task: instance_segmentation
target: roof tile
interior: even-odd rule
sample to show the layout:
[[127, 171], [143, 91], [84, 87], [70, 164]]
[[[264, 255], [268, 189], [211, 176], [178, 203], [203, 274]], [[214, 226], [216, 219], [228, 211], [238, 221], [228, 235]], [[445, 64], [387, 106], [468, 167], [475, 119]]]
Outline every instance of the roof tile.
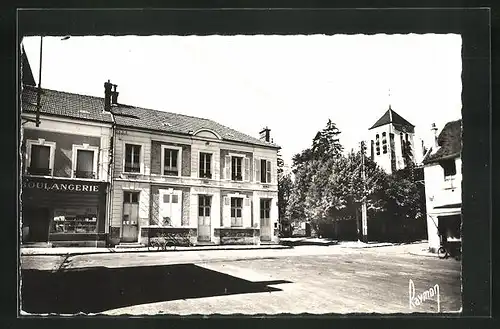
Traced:
[[[219, 134], [223, 140], [239, 142], [267, 147], [280, 148], [275, 144], [265, 142], [235, 130], [209, 119], [196, 117], [120, 104], [112, 108], [117, 125], [125, 127], [131, 127], [149, 130], [190, 135], [194, 132], [201, 129], [210, 129]], [[43, 88], [41, 102], [41, 113], [46, 114], [102, 122], [113, 123], [112, 118], [110, 114], [104, 111], [104, 99], [102, 98], [58, 91]], [[22, 98], [23, 112], [36, 112], [36, 88], [31, 86], [24, 86]]]

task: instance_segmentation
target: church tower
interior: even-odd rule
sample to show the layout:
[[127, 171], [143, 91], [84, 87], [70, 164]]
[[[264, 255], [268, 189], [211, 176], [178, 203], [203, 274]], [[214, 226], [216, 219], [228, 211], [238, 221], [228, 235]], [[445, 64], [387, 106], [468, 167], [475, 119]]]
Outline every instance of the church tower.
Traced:
[[409, 122], [394, 111], [389, 104], [389, 108], [384, 114], [369, 130], [370, 142], [370, 149], [369, 153], [373, 161], [377, 163], [380, 167], [390, 174], [398, 170], [405, 168], [410, 163], [415, 163], [414, 125]]

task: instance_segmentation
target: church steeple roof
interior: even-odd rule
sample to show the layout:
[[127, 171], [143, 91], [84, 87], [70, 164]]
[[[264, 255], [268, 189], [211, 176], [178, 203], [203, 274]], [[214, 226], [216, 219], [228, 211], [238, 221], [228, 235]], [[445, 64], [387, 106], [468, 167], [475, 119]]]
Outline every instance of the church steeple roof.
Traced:
[[373, 129], [377, 127], [392, 123], [396, 126], [407, 128], [408, 130], [413, 131], [413, 130], [415, 126], [402, 117], [392, 109], [390, 105], [389, 104], [389, 108], [380, 119], [376, 121], [376, 122], [369, 130]]

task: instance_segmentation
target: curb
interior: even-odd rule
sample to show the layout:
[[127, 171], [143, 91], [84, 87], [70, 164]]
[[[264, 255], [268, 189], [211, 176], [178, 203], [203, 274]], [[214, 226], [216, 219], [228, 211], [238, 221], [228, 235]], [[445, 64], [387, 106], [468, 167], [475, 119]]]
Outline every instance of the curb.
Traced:
[[124, 251], [116, 251], [115, 248], [102, 248], [106, 250], [98, 251], [91, 251], [87, 252], [83, 251], [75, 252], [66, 252], [44, 253], [40, 252], [28, 253], [20, 253], [21, 256], [71, 256], [82, 255], [101, 254], [105, 254], [136, 253], [159, 253], [161, 252], [166, 253], [170, 252], [197, 251], [224, 251], [239, 250], [243, 250], [284, 249], [291, 249], [294, 247], [290, 246], [277, 245], [274, 247], [263, 246], [255, 247], [227, 248], [216, 248], [210, 247], [208, 248], [186, 247], [190, 249], [173, 249], [161, 251], [151, 251], [146, 248], [139, 250], [133, 250], [121, 249]]
[[416, 256], [429, 257], [436, 258], [440, 258], [437, 256], [438, 255], [433, 253], [427, 252], [428, 253], [411, 252], [412, 251], [408, 252], [408, 254]]

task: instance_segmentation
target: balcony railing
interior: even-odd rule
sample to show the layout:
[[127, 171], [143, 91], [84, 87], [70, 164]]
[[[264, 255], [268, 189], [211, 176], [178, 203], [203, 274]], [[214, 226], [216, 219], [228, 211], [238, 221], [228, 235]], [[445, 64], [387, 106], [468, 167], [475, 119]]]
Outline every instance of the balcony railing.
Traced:
[[29, 167], [27, 171], [28, 173], [29, 174], [34, 175], [51, 176], [51, 169], [49, 168], [43, 168]]
[[124, 172], [129, 173], [140, 173], [140, 166], [138, 165], [125, 164], [124, 168]]
[[87, 171], [75, 170], [74, 173], [74, 177], [76, 178], [80, 178], [95, 179], [96, 177], [96, 175], [94, 171]]
[[173, 167], [165, 167], [164, 172], [163, 170], [163, 175], [170, 176], [178, 176], [179, 172], [177, 168]]

